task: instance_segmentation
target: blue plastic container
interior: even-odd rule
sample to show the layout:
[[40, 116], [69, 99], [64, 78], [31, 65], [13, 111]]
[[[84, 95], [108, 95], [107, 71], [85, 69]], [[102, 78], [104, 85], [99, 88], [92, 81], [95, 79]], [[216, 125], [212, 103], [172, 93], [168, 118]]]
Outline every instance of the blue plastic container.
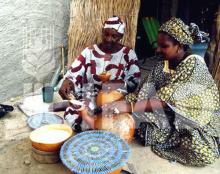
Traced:
[[194, 54], [196, 54], [202, 56], [200, 57], [204, 57], [206, 51], [208, 47], [208, 43], [196, 43], [194, 44], [193, 44], [191, 48], [192, 48], [193, 55]]

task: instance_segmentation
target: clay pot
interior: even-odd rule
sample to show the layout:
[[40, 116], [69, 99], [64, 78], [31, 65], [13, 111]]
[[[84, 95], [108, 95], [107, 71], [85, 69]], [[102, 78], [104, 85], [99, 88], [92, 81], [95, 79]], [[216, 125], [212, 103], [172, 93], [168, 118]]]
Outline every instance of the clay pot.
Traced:
[[111, 91], [112, 90], [108, 91], [100, 91], [97, 96], [96, 98], [96, 102], [97, 106], [101, 106], [105, 104], [109, 103], [123, 99], [124, 95], [119, 92], [115, 90]]
[[122, 113], [122, 114], [115, 115], [111, 117], [102, 116], [100, 115], [96, 118], [94, 123], [95, 129], [101, 130], [105, 130], [116, 134], [120, 136], [120, 138], [121, 138], [129, 143], [131, 142], [134, 136], [135, 128], [135, 123], [133, 118], [130, 114], [126, 113]]
[[116, 134], [120, 136], [121, 138], [129, 143], [132, 141], [134, 135], [135, 129], [135, 122], [132, 116], [128, 113], [126, 113], [116, 114], [109, 117], [100, 114], [95, 117], [90, 116], [87, 109], [85, 109], [81, 111], [81, 113], [83, 118], [93, 129], [100, 130], [105, 130]]

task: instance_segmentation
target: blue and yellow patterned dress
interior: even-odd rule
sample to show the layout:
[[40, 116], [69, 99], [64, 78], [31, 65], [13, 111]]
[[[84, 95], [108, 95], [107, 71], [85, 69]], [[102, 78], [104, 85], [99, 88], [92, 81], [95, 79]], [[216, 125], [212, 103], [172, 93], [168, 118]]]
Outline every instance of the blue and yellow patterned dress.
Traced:
[[203, 60], [203, 58], [197, 55], [190, 55], [183, 60], [177, 67], [173, 73], [168, 73], [164, 72], [164, 63], [161, 62], [156, 65], [149, 76], [148, 81], [144, 83], [138, 94], [138, 101], [151, 98], [156, 98], [166, 102], [168, 107], [166, 109], [158, 110], [154, 110], [154, 112], [134, 113], [135, 118], [141, 121], [138, 131], [138, 139], [146, 145], [151, 145], [152, 149], [157, 155], [170, 160], [175, 160], [183, 164], [197, 166], [204, 166], [213, 163], [218, 157], [218, 146], [216, 140], [218, 136], [212, 123], [220, 115], [216, 112], [219, 108], [219, 93], [213, 79], [208, 70]]

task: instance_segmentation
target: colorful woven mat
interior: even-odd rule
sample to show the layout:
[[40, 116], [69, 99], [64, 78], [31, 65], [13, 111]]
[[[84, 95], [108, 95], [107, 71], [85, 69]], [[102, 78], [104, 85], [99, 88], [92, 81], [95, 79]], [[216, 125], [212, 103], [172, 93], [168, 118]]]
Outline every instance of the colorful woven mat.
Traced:
[[106, 174], [118, 168], [123, 166], [128, 159], [130, 153], [130, 149], [127, 143], [114, 134], [113, 133], [101, 130], [95, 130], [91, 131], [88, 131], [78, 134], [67, 141], [64, 144], [61, 148], [60, 153], [60, 157], [64, 165], [68, 168], [73, 172], [79, 174]]

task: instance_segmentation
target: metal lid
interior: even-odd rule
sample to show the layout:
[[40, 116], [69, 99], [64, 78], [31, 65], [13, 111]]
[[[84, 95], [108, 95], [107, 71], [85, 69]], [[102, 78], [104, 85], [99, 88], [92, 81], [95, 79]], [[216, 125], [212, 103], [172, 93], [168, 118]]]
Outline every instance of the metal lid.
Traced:
[[126, 162], [128, 158], [130, 153], [130, 149], [127, 143], [114, 134], [113, 133], [101, 130], [94, 130], [92, 131], [88, 131], [78, 134], [74, 136], [64, 143], [64, 144], [61, 148], [60, 153], [60, 157], [64, 165], [68, 167], [71, 171], [75, 173], [86, 174], [105, 174], [113, 171], [121, 167]]
[[31, 127], [32, 129], [36, 129], [42, 126], [50, 124], [62, 124], [63, 122], [63, 118], [59, 116], [52, 113], [39, 113], [34, 115], [33, 115], [28, 118], [27, 122], [30, 128]]

